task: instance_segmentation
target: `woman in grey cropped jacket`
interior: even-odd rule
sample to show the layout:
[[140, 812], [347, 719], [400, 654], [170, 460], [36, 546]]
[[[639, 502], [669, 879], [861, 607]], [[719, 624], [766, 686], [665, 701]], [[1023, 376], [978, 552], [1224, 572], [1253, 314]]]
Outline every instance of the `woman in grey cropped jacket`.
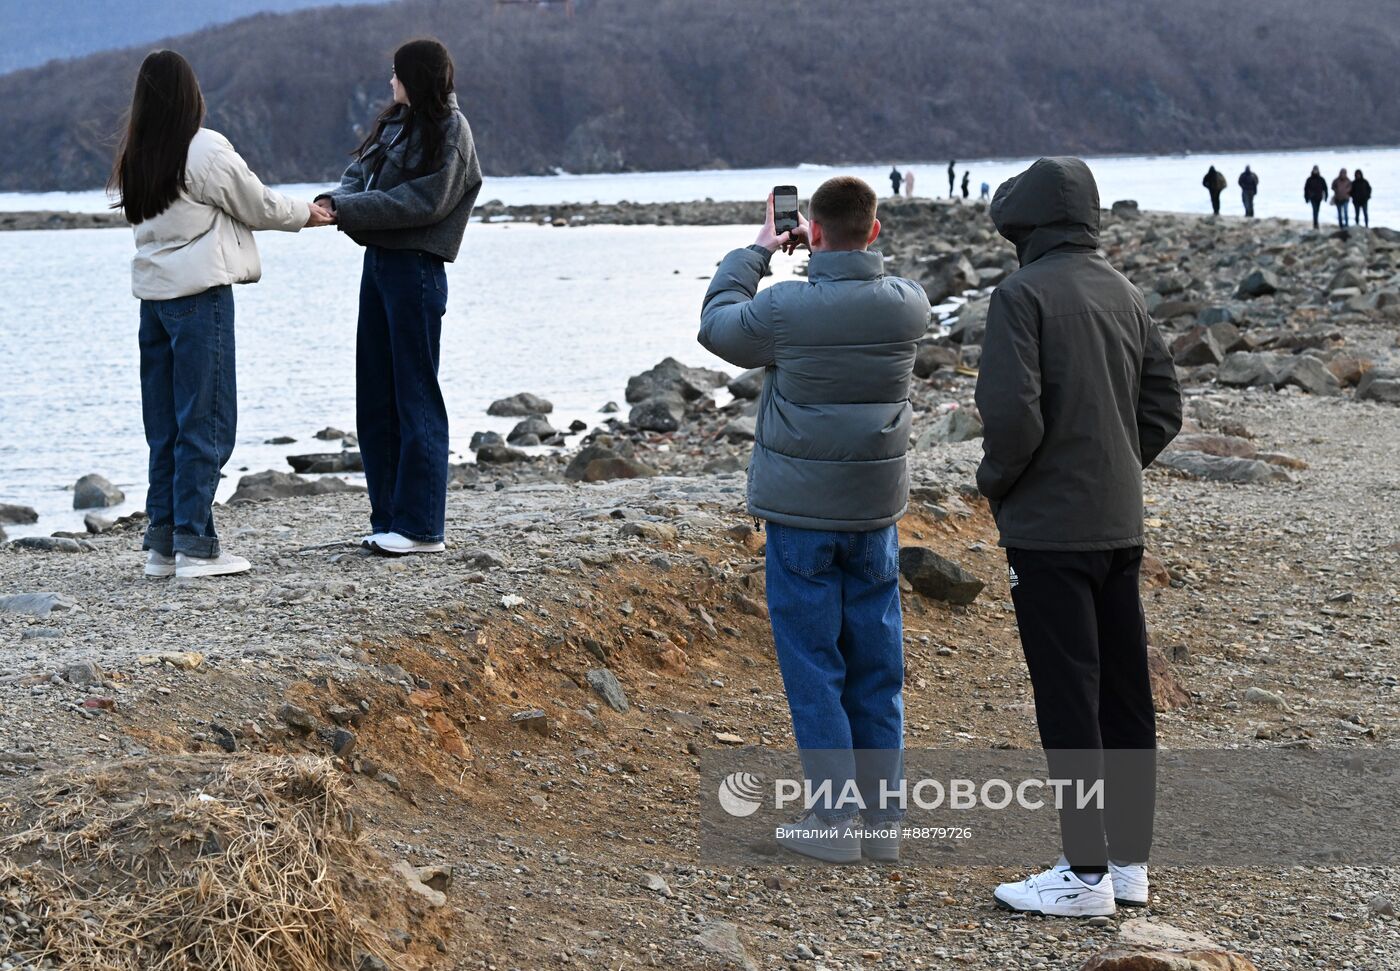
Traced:
[[437, 376], [447, 291], [444, 263], [454, 261], [483, 180], [468, 122], [457, 107], [452, 59], [441, 42], [425, 38], [404, 44], [394, 53], [393, 101], [359, 149], [337, 188], [317, 198], [333, 207], [339, 227], [365, 248], [357, 336], [357, 428], [371, 504], [371, 533], [363, 543], [378, 553], [392, 556], [443, 551], [448, 455], [448, 419]]

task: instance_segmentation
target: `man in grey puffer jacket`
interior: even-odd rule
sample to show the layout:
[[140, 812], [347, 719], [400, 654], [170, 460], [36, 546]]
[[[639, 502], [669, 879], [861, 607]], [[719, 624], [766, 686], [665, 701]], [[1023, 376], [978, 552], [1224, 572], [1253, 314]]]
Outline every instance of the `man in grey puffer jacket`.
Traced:
[[1076, 158], [1045, 158], [999, 188], [990, 210], [998, 231], [1016, 245], [1021, 267], [998, 287], [991, 299], [975, 397], [985, 428], [978, 486], [989, 499], [1007, 553], [1011, 591], [1035, 697], [1037, 721], [1053, 777], [1106, 781], [1104, 811], [1066, 809], [1060, 814], [1066, 864], [995, 891], [997, 903], [1013, 909], [1068, 916], [1112, 914], [1116, 903], [1145, 906], [1155, 778], [1155, 725], [1138, 582], [1144, 539], [1142, 473], [1181, 428], [1181, 400], [1173, 363], [1137, 289], [1097, 252], [1100, 211], [1097, 187], [1088, 166]]
[[[756, 245], [731, 252], [722, 262], [705, 297], [699, 341], [735, 366], [766, 368], [749, 471], [748, 507], [753, 516], [767, 521], [767, 595], [774, 638], [804, 770], [813, 787], [831, 786], [811, 815], [785, 826], [778, 841], [797, 852], [835, 862], [896, 858], [899, 844], [892, 828], [862, 838], [853, 816], [863, 808], [867, 824], [883, 827], [900, 819], [900, 807], [879, 805], [880, 782], [895, 788], [902, 777], [903, 665], [896, 523], [907, 508], [909, 484], [905, 461], [913, 412], [908, 399], [916, 342], [927, 330], [930, 304], [920, 285], [884, 274], [883, 256], [866, 248], [879, 236], [875, 192], [858, 178], [840, 177], [824, 183], [811, 198], [811, 224], [801, 218], [793, 233], [775, 233], [772, 200]], [[803, 243], [813, 249], [806, 281], [779, 282], [759, 293], [758, 286], [774, 252]]]

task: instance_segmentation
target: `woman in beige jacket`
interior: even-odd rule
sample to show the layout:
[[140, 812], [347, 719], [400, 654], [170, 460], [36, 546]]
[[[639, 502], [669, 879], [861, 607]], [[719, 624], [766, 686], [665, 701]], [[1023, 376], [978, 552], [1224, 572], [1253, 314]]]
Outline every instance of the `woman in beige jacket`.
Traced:
[[236, 403], [233, 284], [256, 282], [262, 273], [252, 230], [271, 229], [295, 232], [306, 226], [328, 225], [333, 219], [322, 207], [294, 200], [265, 188], [222, 134], [201, 127], [206, 106], [189, 62], [173, 51], [156, 51], [145, 59], [138, 74], [127, 128], [109, 183], [134, 230], [137, 252], [133, 260], [133, 293], [140, 301], [140, 338], [143, 415], [149, 450], [148, 523], [143, 548], [149, 551], [145, 575], [192, 577], [241, 573], [251, 568], [247, 560], [221, 551], [211, 508], [222, 468], [232, 453], [236, 425]]

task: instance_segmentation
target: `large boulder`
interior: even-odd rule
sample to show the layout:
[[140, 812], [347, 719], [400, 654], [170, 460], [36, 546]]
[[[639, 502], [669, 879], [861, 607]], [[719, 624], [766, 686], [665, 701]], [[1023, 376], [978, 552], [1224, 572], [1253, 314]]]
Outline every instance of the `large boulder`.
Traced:
[[586, 446], [573, 456], [564, 472], [565, 478], [573, 481], [594, 482], [628, 478], [648, 477], [656, 475], [656, 471], [646, 464], [617, 450], [594, 442]]
[[1194, 451], [1216, 456], [1251, 459], [1256, 457], [1257, 450], [1254, 444], [1247, 439], [1234, 435], [1202, 433], [1186, 433], [1178, 435], [1170, 444], [1169, 448], [1181, 451]]
[[941, 416], [917, 437], [915, 445], [918, 450], [944, 444], [968, 441], [983, 437], [983, 425], [970, 409], [957, 408]]
[[365, 487], [351, 484], [342, 479], [331, 477], [307, 479], [293, 473], [286, 473], [274, 470], [243, 476], [229, 502], [257, 501], [306, 496], [315, 496], [351, 492], [365, 492]]
[[629, 423], [639, 430], [665, 433], [677, 430], [685, 414], [685, 403], [678, 394], [668, 393], [645, 399], [634, 405], [629, 414]]
[[766, 370], [765, 368], [755, 368], [745, 372], [728, 383], [727, 389], [735, 398], [746, 399], [757, 399], [761, 393]]
[[1216, 374], [1216, 380], [1221, 384], [1238, 387], [1267, 386], [1275, 386], [1278, 382], [1278, 369], [1284, 361], [1277, 355], [1256, 352], [1238, 351], [1227, 355], [1221, 363]]
[[1320, 359], [1308, 355], [1297, 355], [1286, 361], [1278, 376], [1278, 383], [1282, 385], [1291, 385], [1299, 387], [1311, 394], [1324, 395], [1335, 395], [1340, 393], [1341, 386], [1339, 381]]
[[1172, 343], [1171, 348], [1174, 363], [1184, 367], [1218, 364], [1223, 360], [1225, 353], [1210, 328], [1196, 326], [1181, 335]]
[[1368, 400], [1392, 404], [1400, 404], [1400, 371], [1384, 369], [1372, 369], [1365, 372], [1359, 380], [1356, 390], [1356, 397], [1360, 400]]
[[484, 445], [476, 451], [475, 456], [478, 463], [487, 464], [504, 464], [526, 461], [530, 458], [527, 453], [511, 447], [502, 445]]
[[79, 479], [74, 487], [73, 509], [107, 508], [118, 505], [125, 500], [124, 493], [105, 478], [96, 474], [88, 474]]
[[1113, 203], [1111, 209], [1112, 215], [1117, 218], [1127, 220], [1137, 219], [1142, 215], [1137, 200], [1120, 200]]
[[79, 609], [77, 603], [64, 595], [54, 592], [33, 592], [0, 596], [0, 613], [6, 613], [45, 619], [55, 612], [63, 613]]
[[673, 358], [669, 357], [647, 371], [629, 378], [624, 400], [634, 404], [662, 396], [678, 396], [684, 401], [692, 401], [729, 382], [729, 375], [719, 371], [687, 366]]
[[522, 392], [506, 398], [499, 399], [491, 403], [487, 410], [488, 415], [503, 417], [522, 417], [552, 413], [553, 407], [551, 402], [537, 395], [527, 392]]
[[899, 570], [917, 592], [926, 597], [959, 605], [971, 604], [984, 587], [983, 583], [960, 566], [928, 548], [916, 546], [902, 547], [899, 554]]
[[927, 378], [940, 369], [954, 369], [960, 361], [960, 352], [955, 348], [929, 341], [917, 345], [913, 372], [916, 377]]
[[936, 305], [944, 303], [950, 298], [977, 287], [979, 283], [978, 273], [963, 253], [952, 253], [918, 259], [904, 274], [922, 286], [931, 304]]
[[1278, 278], [1272, 271], [1260, 268], [1251, 272], [1240, 282], [1235, 293], [1236, 298], [1250, 299], [1273, 294], [1281, 289], [1282, 285]]
[[1168, 449], [1158, 456], [1156, 464], [1188, 476], [1214, 481], [1242, 484], [1284, 482], [1293, 482], [1292, 476], [1280, 466], [1259, 460], [1212, 455], [1202, 452]]
[[1149, 675], [1154, 709], [1160, 712], [1182, 708], [1191, 704], [1191, 696], [1182, 683], [1173, 666], [1160, 649], [1154, 646], [1149, 646], [1147, 652]]
[[538, 442], [551, 437], [558, 433], [548, 420], [539, 415], [533, 415], [517, 423], [506, 437], [506, 442], [513, 445], [520, 444], [527, 444], [524, 440], [529, 436], [534, 436], [535, 441], [529, 444], [538, 444]]
[[989, 298], [969, 301], [960, 309], [957, 319], [949, 329], [948, 335], [950, 339], [962, 345], [982, 344], [986, 331], [986, 324], [990, 302]]
[[313, 474], [363, 472], [364, 468], [361, 453], [357, 451], [343, 451], [331, 453], [320, 453], [292, 456], [286, 458], [295, 473], [302, 474]]

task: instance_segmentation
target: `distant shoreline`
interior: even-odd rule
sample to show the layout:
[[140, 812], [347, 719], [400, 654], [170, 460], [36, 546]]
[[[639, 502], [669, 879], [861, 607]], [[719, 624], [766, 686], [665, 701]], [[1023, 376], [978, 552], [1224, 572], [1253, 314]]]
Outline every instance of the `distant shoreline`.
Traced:
[[[706, 200], [660, 203], [557, 203], [506, 205], [493, 201], [478, 206], [472, 221], [480, 223], [527, 223], [562, 227], [592, 225], [709, 226], [758, 224], [762, 218], [762, 203], [755, 201], [721, 201]], [[121, 212], [87, 213], [52, 210], [0, 212], [0, 231], [36, 231], [105, 228], [130, 228]], [[902, 209], [913, 204], [939, 206], [979, 204], [936, 197], [881, 199], [881, 206], [885, 211]], [[1197, 213], [1162, 210], [1157, 214], [1182, 218], [1210, 218]], [[1265, 217], [1257, 221], [1307, 222], [1302, 219]], [[1229, 220], [1240, 220], [1244, 217], [1224, 216]], [[1102, 210], [1109, 212], [1111, 203]]]

